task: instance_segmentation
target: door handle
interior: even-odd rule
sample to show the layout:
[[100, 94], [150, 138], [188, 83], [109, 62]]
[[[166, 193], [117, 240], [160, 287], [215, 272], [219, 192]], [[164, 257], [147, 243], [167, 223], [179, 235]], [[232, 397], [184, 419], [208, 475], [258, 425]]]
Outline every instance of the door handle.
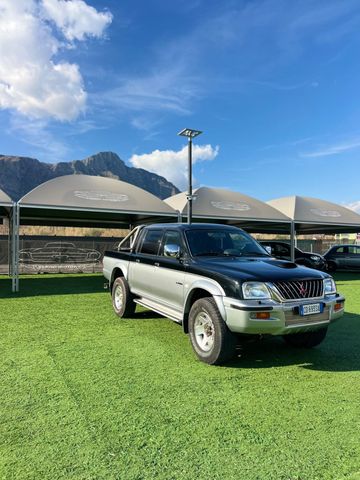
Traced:
[[138, 259], [134, 260], [137, 262], [135, 263], [140, 263], [140, 260]]
[[159, 267], [160, 266], [159, 262], [155, 262], [154, 265], [155, 267]]

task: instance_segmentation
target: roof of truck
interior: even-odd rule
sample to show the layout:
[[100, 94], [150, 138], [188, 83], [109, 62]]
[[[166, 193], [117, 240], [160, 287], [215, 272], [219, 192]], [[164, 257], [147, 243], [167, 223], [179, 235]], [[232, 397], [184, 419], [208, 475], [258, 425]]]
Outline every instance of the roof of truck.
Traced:
[[207, 229], [211, 228], [218, 229], [226, 229], [230, 230], [239, 229], [238, 227], [229, 225], [214, 223], [198, 223], [194, 222], [190, 224], [184, 223], [166, 223], [160, 224], [144, 225], [144, 227], [157, 229], [160, 228], [174, 228], [183, 230], [192, 229]]

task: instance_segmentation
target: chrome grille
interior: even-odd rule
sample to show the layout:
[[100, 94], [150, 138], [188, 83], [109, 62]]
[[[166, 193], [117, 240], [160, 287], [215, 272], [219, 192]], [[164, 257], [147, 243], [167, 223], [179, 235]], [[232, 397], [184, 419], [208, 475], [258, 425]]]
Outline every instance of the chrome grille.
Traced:
[[323, 297], [323, 279], [317, 279], [315, 280], [293, 281], [282, 281], [274, 282], [273, 284], [276, 288], [280, 294], [282, 298], [286, 300], [301, 299]]

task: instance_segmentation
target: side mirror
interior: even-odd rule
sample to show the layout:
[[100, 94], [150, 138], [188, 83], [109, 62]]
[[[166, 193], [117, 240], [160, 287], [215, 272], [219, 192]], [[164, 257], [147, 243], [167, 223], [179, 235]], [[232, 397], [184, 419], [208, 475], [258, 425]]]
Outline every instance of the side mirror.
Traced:
[[271, 255], [272, 254], [272, 250], [271, 246], [267, 245], [264, 247], [267, 252]]
[[181, 253], [180, 246], [175, 244], [166, 244], [164, 247], [164, 256], [175, 258], [179, 258]]

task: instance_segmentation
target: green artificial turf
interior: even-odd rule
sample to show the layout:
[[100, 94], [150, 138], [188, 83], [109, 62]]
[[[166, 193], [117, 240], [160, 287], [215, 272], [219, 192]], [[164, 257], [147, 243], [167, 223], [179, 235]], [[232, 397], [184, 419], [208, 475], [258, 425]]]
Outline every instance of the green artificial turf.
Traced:
[[276, 337], [245, 345], [238, 358], [224, 367], [213, 367], [200, 363], [193, 354], [188, 338], [177, 324], [146, 311], [136, 312], [134, 319], [120, 320], [113, 313], [109, 294], [102, 289], [103, 278], [96, 275], [72, 276], [37, 276], [21, 279], [21, 294], [10, 294], [10, 281], [2, 277], [0, 281], [0, 339], [1, 347], [0, 386], [0, 479], [167, 480], [173, 479], [220, 480], [274, 480], [360, 479], [360, 274], [337, 274], [338, 289], [347, 296], [346, 314], [342, 320], [332, 326], [324, 343], [314, 350], [293, 350]]

